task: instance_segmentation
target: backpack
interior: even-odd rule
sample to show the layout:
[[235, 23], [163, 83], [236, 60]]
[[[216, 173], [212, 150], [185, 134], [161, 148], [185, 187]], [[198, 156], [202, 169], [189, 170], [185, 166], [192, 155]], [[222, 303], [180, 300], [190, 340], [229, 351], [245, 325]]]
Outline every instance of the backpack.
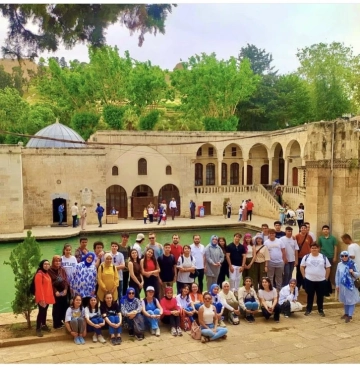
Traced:
[[180, 318], [180, 325], [182, 330], [186, 332], [186, 331], [190, 331], [191, 329], [192, 324], [190, 318], [184, 313], [183, 313]]
[[[103, 262], [100, 266], [101, 267], [101, 271], [103, 274]], [[112, 264], [113, 268], [113, 272], [115, 273], [115, 266], [113, 265]]]
[[[325, 255], [323, 253], [322, 255], [324, 259], [324, 267], [326, 270], [326, 259], [327, 259]], [[310, 255], [311, 254], [307, 254], [305, 257], [305, 262], [306, 262], [308, 258]]]
[[[189, 274], [189, 277], [193, 279], [196, 279], [194, 278], [198, 277], [199, 273], [197, 269], [196, 268], [194, 272]], [[184, 257], [185, 256], [181, 255], [182, 265], [184, 262]], [[193, 259], [192, 254], [191, 256], [190, 254], [191, 261], [192, 263]]]

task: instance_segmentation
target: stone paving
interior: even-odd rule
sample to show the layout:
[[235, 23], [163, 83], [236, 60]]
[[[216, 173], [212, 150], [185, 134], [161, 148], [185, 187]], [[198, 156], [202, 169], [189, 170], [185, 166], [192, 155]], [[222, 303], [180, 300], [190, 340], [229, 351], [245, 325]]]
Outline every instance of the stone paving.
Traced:
[[249, 324], [242, 320], [239, 326], [228, 326], [229, 331], [227, 340], [221, 340], [204, 344], [192, 339], [188, 333], [184, 333], [184, 337], [172, 337], [166, 327], [162, 327], [161, 336], [158, 338], [147, 333], [145, 340], [140, 342], [128, 337], [127, 333], [123, 333], [123, 342], [121, 346], [111, 346], [108, 342], [103, 345], [99, 343], [93, 343], [89, 333], [85, 345], [80, 347], [76, 346], [69, 336], [59, 342], [50, 342], [52, 333], [47, 334], [49, 341], [31, 345], [0, 348], [0, 364], [16, 363], [20, 364], [37, 363], [47, 364], [64, 363], [68, 364], [77, 363], [89, 364], [106, 363], [138, 364], [143, 363], [157, 364], [164, 363], [208, 363], [215, 364], [238, 363], [247, 364], [276, 363], [360, 363], [360, 321], [355, 314], [353, 321], [347, 324], [339, 318], [343, 312], [341, 308], [325, 310], [326, 317], [322, 318], [314, 311], [310, 316], [306, 317], [300, 312], [288, 319], [282, 317], [278, 325], [271, 320], [266, 322], [263, 318], [257, 318], [255, 324]]

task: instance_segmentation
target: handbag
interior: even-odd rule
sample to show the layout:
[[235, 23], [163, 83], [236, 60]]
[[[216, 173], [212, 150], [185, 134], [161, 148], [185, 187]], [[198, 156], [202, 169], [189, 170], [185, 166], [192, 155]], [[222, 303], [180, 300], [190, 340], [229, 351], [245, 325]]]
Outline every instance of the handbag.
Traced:
[[290, 304], [291, 308], [290, 306], [290, 311], [293, 312], [302, 311], [303, 306], [302, 305], [300, 302], [295, 302], [291, 301]]
[[355, 278], [354, 284], [357, 289], [360, 289], [360, 277], [356, 279]]
[[142, 314], [137, 314], [134, 318], [133, 320], [134, 328], [135, 333], [140, 334], [144, 332], [145, 330], [145, 323], [144, 318]]
[[191, 326], [191, 328], [190, 333], [192, 338], [196, 340], [200, 340], [201, 338], [201, 329], [199, 325], [194, 321]]

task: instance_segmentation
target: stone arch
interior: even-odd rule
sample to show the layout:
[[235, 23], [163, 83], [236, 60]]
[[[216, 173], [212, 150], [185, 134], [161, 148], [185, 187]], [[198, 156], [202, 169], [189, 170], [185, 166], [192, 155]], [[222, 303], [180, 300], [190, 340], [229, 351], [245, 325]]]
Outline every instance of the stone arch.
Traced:
[[196, 157], [198, 159], [208, 159], [217, 158], [217, 150], [215, 146], [209, 143], [206, 143], [197, 148]]
[[250, 148], [249, 153], [249, 158], [250, 160], [257, 159], [261, 159], [268, 160], [269, 155], [268, 154], [268, 149], [265, 145], [260, 143], [256, 143]]
[[167, 184], [163, 186], [162, 186], [160, 190], [159, 189], [158, 200], [160, 202], [164, 199], [168, 205], [171, 200], [173, 198], [175, 198], [177, 205], [178, 215], [180, 215], [181, 207], [180, 209], [181, 204], [180, 193], [178, 187], [173, 184]]
[[288, 144], [286, 148], [286, 155], [285, 159], [287, 159], [288, 163], [288, 169], [287, 182], [289, 186], [297, 186], [299, 182], [297, 178], [298, 172], [298, 167], [299, 169], [302, 165], [302, 152], [301, 147], [298, 141], [296, 140], [291, 140]]
[[106, 189], [106, 214], [110, 214], [112, 207], [116, 207], [115, 208], [118, 212], [118, 217], [121, 218], [127, 218], [128, 213], [127, 212], [127, 207], [128, 203], [127, 199], [127, 195], [126, 191], [122, 186], [118, 185], [112, 185]]
[[302, 152], [301, 151], [301, 147], [298, 141], [296, 140], [292, 140], [287, 144], [286, 151], [286, 157], [301, 157]]
[[[250, 148], [249, 153], [249, 158], [248, 165], [251, 165], [253, 169], [252, 174], [252, 184], [259, 184], [261, 181], [261, 167], [265, 164], [269, 164], [269, 154], [268, 156], [269, 151], [267, 147], [263, 144], [259, 143], [256, 143]], [[248, 179], [248, 185], [249, 183], [249, 177]]]
[[235, 143], [230, 143], [224, 148], [223, 153], [223, 158], [226, 159], [242, 159], [243, 157], [243, 151], [240, 145], [239, 145]]
[[143, 217], [143, 212], [145, 206], [146, 208], [151, 201], [154, 205], [155, 204], [157, 203], [157, 198], [154, 197], [154, 194], [152, 189], [150, 186], [143, 184], [136, 186], [132, 192], [131, 203], [131, 216], [135, 219], [142, 219]]
[[268, 160], [272, 160], [272, 164], [271, 173], [269, 171], [269, 183], [271, 183], [275, 180], [279, 180], [280, 184], [284, 185], [284, 171], [285, 167], [284, 158], [284, 150], [282, 144], [278, 142], [275, 142], [272, 146], [270, 150], [270, 159]]

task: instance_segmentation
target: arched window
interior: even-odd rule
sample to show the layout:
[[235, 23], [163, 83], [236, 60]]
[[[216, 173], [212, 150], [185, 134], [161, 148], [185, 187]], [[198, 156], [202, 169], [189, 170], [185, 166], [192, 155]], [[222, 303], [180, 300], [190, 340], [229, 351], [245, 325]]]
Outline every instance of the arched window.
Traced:
[[147, 163], [146, 159], [142, 158], [140, 160], [139, 158], [138, 165], [138, 175], [147, 175]]
[[166, 175], [171, 175], [172, 174], [172, 170], [171, 166], [166, 166]]
[[206, 165], [206, 185], [215, 185], [215, 165], [216, 164], [210, 163]]
[[195, 166], [195, 186], [202, 186], [203, 184], [203, 165], [200, 163], [196, 163]]
[[118, 176], [118, 167], [117, 166], [113, 166], [112, 169], [112, 175], [114, 176]]
[[[227, 185], [227, 165], [226, 163], [222, 163], [222, 168], [221, 181], [221, 185]], [[225, 150], [224, 151], [225, 153]]]
[[232, 163], [230, 167], [230, 184], [233, 185], [238, 185], [239, 183], [239, 164], [237, 163]]

